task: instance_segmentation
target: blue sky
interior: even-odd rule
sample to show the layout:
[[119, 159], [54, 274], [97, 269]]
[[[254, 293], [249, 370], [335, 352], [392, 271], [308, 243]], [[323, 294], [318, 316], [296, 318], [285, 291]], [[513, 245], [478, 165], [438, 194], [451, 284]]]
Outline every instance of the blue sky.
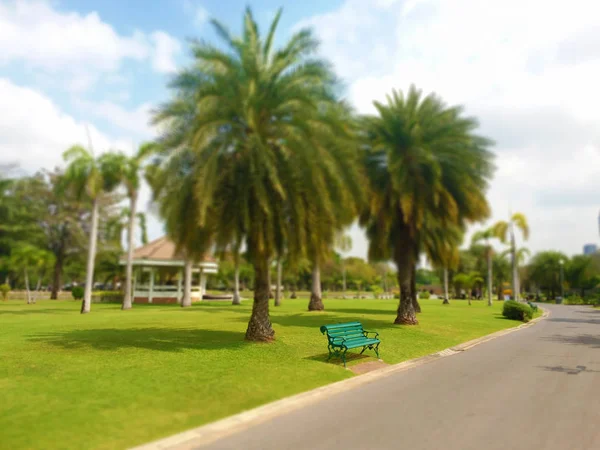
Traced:
[[[346, 98], [362, 113], [373, 112], [372, 100], [383, 100], [392, 89], [406, 90], [412, 82], [426, 92], [436, 92], [449, 103], [464, 105], [467, 114], [479, 117], [482, 133], [495, 141], [497, 171], [488, 193], [495, 220], [507, 218], [509, 211], [522, 211], [530, 218], [532, 233], [527, 246], [533, 251], [550, 248], [580, 254], [583, 243], [599, 241], [597, 223], [600, 176], [600, 119], [598, 115], [600, 66], [600, 4], [595, 0], [452, 0], [355, 0], [299, 1], [266, 0], [249, 2], [263, 30], [281, 5], [284, 11], [276, 42], [283, 42], [298, 27], [311, 26], [322, 42], [321, 55], [331, 60], [346, 85]], [[190, 37], [216, 42], [208, 21], [213, 16], [238, 33], [246, 1], [228, 0], [128, 0], [0, 0], [0, 163], [17, 163], [25, 173], [60, 164], [62, 151], [77, 142], [85, 143], [85, 127], [89, 126], [96, 151], [118, 148], [127, 151], [156, 133], [149, 124], [150, 110], [168, 97], [166, 85], [175, 70], [188, 60], [186, 39]], [[353, 226], [354, 255], [366, 256], [366, 242], [362, 233]], [[160, 221], [153, 217], [150, 231], [153, 238], [162, 233]], [[143, 206], [149, 207], [146, 188]]]

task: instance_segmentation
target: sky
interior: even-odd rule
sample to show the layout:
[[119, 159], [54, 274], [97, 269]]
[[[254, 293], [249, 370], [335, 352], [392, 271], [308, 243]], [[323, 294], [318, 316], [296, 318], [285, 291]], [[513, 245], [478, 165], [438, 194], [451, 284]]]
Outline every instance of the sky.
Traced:
[[[288, 1], [260, 0], [249, 3], [261, 27], [264, 31], [279, 7], [284, 7], [276, 44], [284, 42], [293, 32], [311, 26], [321, 41], [320, 54], [332, 61], [345, 86], [345, 96], [360, 113], [373, 113], [372, 100], [383, 100], [392, 89], [406, 90], [413, 83], [425, 93], [435, 92], [451, 105], [462, 104], [467, 115], [479, 118], [480, 133], [494, 140], [496, 172], [488, 194], [493, 216], [478, 228], [508, 218], [510, 212], [522, 212], [530, 219], [531, 237], [525, 244], [532, 252], [554, 248], [570, 255], [581, 253], [585, 243], [600, 243], [598, 222], [600, 173], [600, 3], [595, 0], [322, 0]], [[156, 135], [148, 120], [153, 108], [170, 97], [167, 84], [175, 71], [190, 62], [187, 40], [193, 38], [219, 43], [208, 21], [214, 17], [238, 33], [247, 1], [227, 0], [0, 0], [0, 164], [17, 163], [24, 174], [62, 164], [62, 152], [75, 143], [87, 145], [86, 126], [96, 153], [116, 148], [130, 153], [140, 143]], [[357, 225], [349, 230], [354, 243], [350, 255], [366, 257], [367, 241]], [[159, 218], [150, 216], [149, 234], [152, 239], [164, 234]], [[149, 189], [144, 188], [141, 207], [149, 209]]]

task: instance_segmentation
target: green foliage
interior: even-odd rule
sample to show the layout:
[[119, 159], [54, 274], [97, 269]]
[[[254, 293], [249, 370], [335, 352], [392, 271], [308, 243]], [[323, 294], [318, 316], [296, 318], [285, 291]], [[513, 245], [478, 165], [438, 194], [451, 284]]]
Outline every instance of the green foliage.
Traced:
[[75, 286], [74, 288], [73, 286], [71, 293], [72, 293], [72, 297], [76, 300], [79, 300], [83, 299], [84, 293], [84, 288], [81, 286]]
[[580, 297], [576, 295], [572, 295], [572, 296], [567, 297], [563, 300], [563, 304], [568, 305], [581, 305], [585, 304], [584, 300]]
[[419, 299], [429, 299], [431, 295], [429, 291], [423, 291], [419, 292]]
[[[560, 275], [561, 267], [560, 260], [568, 262], [567, 256], [561, 252], [553, 251], [545, 251], [536, 253], [529, 264], [528, 271], [530, 280], [540, 289], [548, 291], [550, 298], [553, 294], [560, 293], [561, 288], [560, 283]], [[565, 270], [567, 265], [565, 263]]]
[[433, 94], [423, 97], [421, 92], [412, 85], [407, 94], [393, 90], [386, 103], [374, 102], [378, 115], [364, 118], [366, 156], [365, 167], [370, 183], [369, 205], [360, 217], [361, 224], [365, 226], [369, 242], [369, 259], [397, 259], [408, 253], [408, 267], [398, 268], [404, 271], [412, 270], [419, 254], [424, 253], [436, 264], [448, 266], [461, 242], [466, 223], [484, 219], [490, 214], [485, 192], [493, 172], [492, 155], [489, 151], [490, 141], [474, 133], [478, 123], [474, 120], [463, 116], [461, 107], [449, 107], [437, 96]]
[[9, 293], [11, 289], [9, 284], [5, 283], [0, 285], [0, 293], [2, 297], [3, 300], [7, 300], [8, 296]]
[[[267, 36], [261, 36], [250, 9], [245, 13], [243, 35], [234, 37], [220, 22], [211, 22], [227, 49], [222, 50], [203, 41], [193, 41], [190, 46], [194, 61], [190, 66], [180, 71], [171, 84], [174, 96], [155, 114], [154, 123], [167, 126], [159, 141], [162, 148], [161, 170], [155, 172], [153, 184], [163, 206], [163, 215], [176, 242], [188, 250], [193, 249], [189, 235], [198, 235], [199, 231], [183, 229], [176, 224], [197, 223], [206, 239], [214, 239], [220, 248], [234, 241], [245, 239], [249, 261], [264, 260], [284, 251], [292, 261], [307, 255], [312, 260], [323, 255], [330, 249], [341, 226], [351, 222], [363, 193], [351, 110], [337, 99], [338, 81], [329, 63], [316, 58], [317, 41], [310, 30], [297, 31], [279, 50], [273, 50], [273, 38], [280, 14], [276, 17]], [[167, 204], [175, 213], [164, 211]], [[181, 220], [182, 210], [186, 220]]]
[[512, 320], [519, 320], [525, 322], [530, 321], [533, 317], [533, 310], [529, 305], [511, 300], [512, 301], [505, 301], [504, 304], [502, 314], [505, 317]]

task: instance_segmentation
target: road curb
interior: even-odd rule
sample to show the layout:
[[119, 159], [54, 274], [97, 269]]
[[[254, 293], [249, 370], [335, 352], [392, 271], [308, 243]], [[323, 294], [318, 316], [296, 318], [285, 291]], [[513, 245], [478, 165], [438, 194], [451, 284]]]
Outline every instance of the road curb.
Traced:
[[392, 374], [423, 365], [441, 358], [454, 355], [483, 343], [533, 325], [546, 318], [550, 315], [550, 311], [541, 307], [543, 312], [542, 316], [522, 325], [493, 333], [429, 355], [413, 359], [327, 385], [282, 399], [217, 421], [155, 441], [135, 447], [129, 450], [190, 450], [205, 446], [217, 440], [268, 420], [280, 414], [290, 412], [328, 397], [374, 381]]

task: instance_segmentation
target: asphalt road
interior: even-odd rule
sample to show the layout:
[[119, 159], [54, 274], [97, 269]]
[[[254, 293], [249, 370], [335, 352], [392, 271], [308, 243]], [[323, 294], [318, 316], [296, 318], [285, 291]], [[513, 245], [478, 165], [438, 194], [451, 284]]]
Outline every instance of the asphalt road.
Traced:
[[478, 450], [555, 449], [559, 450], [600, 449], [600, 311], [585, 307], [550, 305], [551, 316], [535, 325], [482, 344], [467, 351], [389, 376], [291, 412], [224, 438], [202, 449], [268, 450], [327, 449], [411, 449]]

